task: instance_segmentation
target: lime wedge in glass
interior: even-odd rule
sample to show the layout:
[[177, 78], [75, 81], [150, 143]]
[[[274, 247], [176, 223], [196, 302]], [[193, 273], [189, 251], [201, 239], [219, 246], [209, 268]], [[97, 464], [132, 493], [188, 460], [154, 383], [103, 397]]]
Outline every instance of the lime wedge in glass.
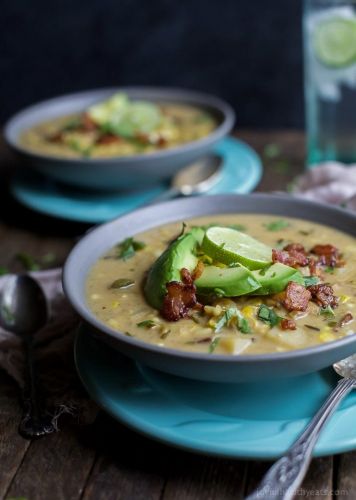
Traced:
[[226, 264], [241, 263], [249, 269], [260, 269], [269, 265], [272, 261], [272, 249], [268, 246], [258, 241], [245, 233], [230, 228], [218, 227], [212, 227], [207, 230], [202, 243], [202, 248], [205, 253], [217, 261]]
[[335, 17], [321, 21], [317, 24], [314, 30], [312, 42], [316, 56], [321, 63], [328, 67], [340, 68], [348, 66], [356, 61], [356, 23], [354, 20], [340, 17]]

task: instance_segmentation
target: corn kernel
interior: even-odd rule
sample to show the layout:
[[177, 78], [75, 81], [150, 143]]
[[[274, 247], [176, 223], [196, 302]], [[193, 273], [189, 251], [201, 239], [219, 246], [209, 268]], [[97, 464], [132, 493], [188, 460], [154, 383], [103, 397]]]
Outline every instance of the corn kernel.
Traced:
[[341, 295], [340, 297], [340, 301], [341, 303], [345, 303], [349, 301], [351, 297], [347, 295]]
[[212, 328], [215, 328], [216, 324], [216, 323], [215, 319], [213, 319], [211, 318], [208, 322], [208, 326]]
[[206, 305], [204, 308], [204, 312], [209, 315], [212, 316], [217, 316], [221, 315], [222, 311], [222, 309], [220, 305], [212, 306]]
[[243, 307], [241, 311], [243, 315], [249, 318], [253, 318], [254, 316], [255, 308], [253, 306], [249, 305]]
[[320, 341], [325, 342], [327, 342], [332, 341], [336, 339], [336, 336], [329, 331], [328, 330], [324, 330], [320, 333], [319, 337]]
[[113, 301], [111, 305], [112, 309], [116, 309], [119, 305], [119, 301]]

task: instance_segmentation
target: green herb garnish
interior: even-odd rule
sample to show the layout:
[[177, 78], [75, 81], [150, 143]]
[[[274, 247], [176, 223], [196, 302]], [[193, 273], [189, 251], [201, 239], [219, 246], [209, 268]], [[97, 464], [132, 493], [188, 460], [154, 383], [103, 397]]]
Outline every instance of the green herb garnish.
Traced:
[[117, 258], [125, 260], [127, 260], [135, 255], [136, 251], [142, 250], [147, 245], [143, 242], [135, 240], [131, 237], [124, 240], [124, 241], [117, 245]]
[[314, 285], [318, 283], [319, 283], [319, 278], [315, 276], [305, 276], [303, 277], [304, 281], [304, 286], [306, 287]]
[[257, 317], [261, 320], [266, 323], [270, 325], [271, 328], [277, 325], [283, 318], [277, 315], [273, 309], [266, 306], [267, 305], [261, 304], [259, 307]]
[[109, 289], [120, 289], [127, 288], [133, 285], [134, 285], [135, 282], [133, 280], [126, 278], [120, 278], [122, 279], [117, 279], [110, 284]]
[[330, 305], [329, 305], [325, 307], [321, 307], [319, 310], [319, 314], [324, 315], [330, 317], [334, 317], [335, 315], [334, 311]]
[[333, 274], [335, 270], [335, 268], [331, 266], [326, 266], [324, 269], [324, 270], [326, 273]]
[[163, 332], [162, 332], [160, 336], [161, 339], [164, 339], [170, 334], [171, 330], [167, 330]]
[[284, 174], [288, 173], [289, 169], [289, 163], [288, 161], [284, 159], [281, 159], [277, 161], [272, 167], [275, 172], [280, 174]]
[[52, 252], [49, 252], [42, 256], [41, 261], [44, 264], [48, 265], [53, 263], [56, 259], [56, 254]]
[[217, 346], [220, 340], [220, 337], [215, 337], [211, 342], [209, 345], [209, 353], [213, 353]]
[[320, 331], [320, 328], [316, 327], [312, 325], [306, 324], [304, 324], [305, 327], [311, 330], [318, 331]]
[[137, 326], [141, 328], [146, 328], [150, 329], [158, 325], [152, 320], [144, 320], [144, 321], [137, 323]]
[[287, 227], [289, 227], [290, 223], [282, 219], [280, 219], [270, 222], [272, 223], [264, 224], [267, 230], [270, 231], [278, 231], [283, 229]]
[[229, 324], [232, 319], [236, 318], [236, 325], [239, 330], [243, 333], [250, 333], [250, 325], [246, 319], [239, 310], [235, 307], [229, 307], [224, 313], [220, 320], [216, 323], [215, 328], [216, 333], [220, 331], [223, 327]]
[[36, 271], [40, 269], [40, 266], [35, 260], [32, 256], [24, 252], [19, 252], [21, 253], [16, 254], [15, 258], [20, 262], [27, 271]]
[[281, 153], [281, 149], [279, 145], [274, 143], [269, 143], [271, 144], [267, 144], [264, 149], [263, 152], [264, 157], [268, 159], [274, 159], [278, 157]]

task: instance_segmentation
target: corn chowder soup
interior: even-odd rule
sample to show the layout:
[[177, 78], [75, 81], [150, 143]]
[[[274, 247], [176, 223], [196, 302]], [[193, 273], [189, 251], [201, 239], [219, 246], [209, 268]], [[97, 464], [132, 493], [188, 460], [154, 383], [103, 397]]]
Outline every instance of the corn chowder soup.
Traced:
[[271, 353], [304, 348], [339, 339], [355, 332], [356, 302], [356, 250], [354, 238], [337, 230], [308, 221], [264, 215], [232, 214], [193, 219], [186, 224], [175, 223], [152, 229], [121, 242], [98, 260], [89, 273], [86, 286], [87, 300], [92, 311], [103, 323], [125, 335], [134, 337], [155, 345], [187, 351], [237, 355]]
[[135, 154], [144, 154], [173, 147], [205, 137], [213, 131], [218, 125], [214, 117], [203, 109], [193, 106], [182, 104], [156, 104], [144, 101], [131, 101], [127, 95], [119, 93], [107, 100], [92, 106], [80, 114], [61, 117], [39, 124], [25, 131], [20, 138], [20, 143], [27, 148], [39, 153], [63, 157], [108, 157], [127, 156]]

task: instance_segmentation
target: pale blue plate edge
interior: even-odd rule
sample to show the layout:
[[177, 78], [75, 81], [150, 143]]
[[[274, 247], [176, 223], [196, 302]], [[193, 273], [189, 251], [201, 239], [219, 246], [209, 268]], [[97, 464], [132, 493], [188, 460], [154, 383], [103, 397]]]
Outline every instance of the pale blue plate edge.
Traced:
[[[77, 222], [92, 223], [101, 223], [124, 214], [124, 212], [114, 215], [100, 215], [94, 218], [83, 206], [78, 215], [78, 209], [72, 207], [66, 209], [64, 213], [61, 205], [53, 205], [50, 195], [47, 202], [42, 199], [42, 203], [38, 205], [38, 200], [34, 198], [34, 194], [23, 185], [21, 179], [14, 177], [10, 184], [10, 190], [15, 199], [27, 207], [43, 214]], [[262, 165], [261, 160], [257, 153], [245, 142], [230, 136], [225, 138], [216, 145], [213, 152], [227, 154], [226, 165], [231, 171], [233, 158], [231, 156], [230, 151], [237, 147], [241, 148], [243, 153], [246, 157], [248, 164], [248, 174], [243, 183], [236, 187], [233, 192], [240, 194], [251, 192], [258, 184], [262, 176]], [[208, 195], [216, 194], [224, 191], [220, 191], [218, 187], [211, 190]], [[139, 206], [129, 207], [127, 211], [133, 210]], [[146, 202], [149, 198], [143, 196], [142, 202]], [[158, 187], [157, 194], [162, 190]], [[48, 203], [50, 203], [50, 207], [48, 210]]]
[[[103, 398], [97, 391], [94, 381], [81, 368], [80, 354], [78, 350], [79, 338], [85, 335], [85, 329], [82, 325], [78, 330], [75, 341], [74, 354], [76, 369], [83, 384], [89, 394], [99, 406], [114, 418], [128, 427], [141, 434], [162, 443], [192, 452], [212, 456], [232, 459], [263, 460], [273, 460], [284, 454], [288, 448], [309, 422], [309, 419], [287, 420], [273, 421], [278, 428], [284, 428], [284, 447], [276, 447], [270, 442], [264, 451], [244, 448], [229, 450], [218, 444], [206, 443], [189, 438], [182, 438], [168, 430], [149, 423], [142, 417], [137, 416], [121, 407], [115, 411], [109, 397], [105, 394]], [[322, 436], [316, 445], [313, 456], [318, 457], [348, 452], [356, 449], [356, 432], [352, 439], [348, 438], [347, 442], [341, 441], [337, 443], [328, 443]], [[356, 405], [339, 411], [332, 420], [339, 419], [338, 426], [352, 427], [356, 417]], [[231, 423], [252, 425], [257, 425], [251, 420], [245, 420], [231, 419]], [[272, 422], [259, 420], [258, 425], [270, 426]], [[292, 426], [295, 433], [290, 434]], [[161, 397], [160, 392], [155, 392]], [[244, 443], [249, 442], [244, 439]]]

